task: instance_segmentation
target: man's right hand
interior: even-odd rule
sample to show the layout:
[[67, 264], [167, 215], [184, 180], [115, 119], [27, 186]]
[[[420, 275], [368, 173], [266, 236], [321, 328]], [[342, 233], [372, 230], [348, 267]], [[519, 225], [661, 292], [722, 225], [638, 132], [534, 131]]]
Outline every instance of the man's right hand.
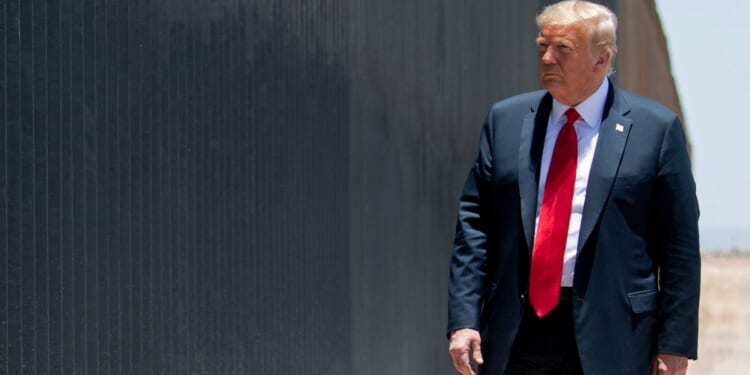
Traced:
[[450, 345], [449, 350], [452, 358], [453, 364], [457, 371], [463, 375], [476, 375], [474, 370], [471, 365], [469, 359], [470, 353], [477, 364], [482, 364], [483, 360], [480, 347], [481, 341], [479, 332], [473, 329], [458, 329], [452, 333], [450, 340]]

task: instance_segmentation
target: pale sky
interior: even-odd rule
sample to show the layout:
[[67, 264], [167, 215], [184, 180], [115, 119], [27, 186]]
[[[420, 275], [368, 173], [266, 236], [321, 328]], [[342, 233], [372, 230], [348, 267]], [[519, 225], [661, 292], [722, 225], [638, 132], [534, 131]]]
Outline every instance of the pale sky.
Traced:
[[701, 241], [704, 248], [750, 248], [750, 158], [746, 153], [750, 152], [750, 32], [750, 0], [655, 0], [669, 47], [672, 70], [680, 97], [688, 132], [693, 148], [693, 164], [701, 210]]

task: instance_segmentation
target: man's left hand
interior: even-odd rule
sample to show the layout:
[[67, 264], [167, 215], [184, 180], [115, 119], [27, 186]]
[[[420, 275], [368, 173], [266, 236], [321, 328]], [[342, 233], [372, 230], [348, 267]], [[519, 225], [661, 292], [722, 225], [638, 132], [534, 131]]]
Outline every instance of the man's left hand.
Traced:
[[685, 375], [688, 367], [688, 358], [680, 356], [665, 354], [658, 354], [654, 360], [651, 375]]

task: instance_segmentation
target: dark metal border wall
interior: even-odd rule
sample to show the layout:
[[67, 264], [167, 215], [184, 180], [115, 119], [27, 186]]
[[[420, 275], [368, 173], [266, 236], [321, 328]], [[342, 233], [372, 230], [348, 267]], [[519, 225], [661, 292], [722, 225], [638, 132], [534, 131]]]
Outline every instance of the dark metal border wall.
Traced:
[[444, 336], [447, 266], [457, 193], [474, 151], [484, 111], [498, 98], [537, 87], [533, 19], [540, 1], [446, 1], [54, 0], [1, 0], [0, 9], [0, 374], [450, 374]]
[[350, 367], [348, 242], [347, 223], [348, 81], [345, 4], [320, 1], [287, 8], [276, 2], [202, 1], [7, 0], [0, 3], [2, 29], [0, 79], [2, 112], [0, 179], [1, 195], [0, 373], [133, 374], [348, 373]]
[[452, 374], [445, 337], [448, 264], [455, 222], [456, 200], [477, 146], [480, 126], [491, 104], [502, 97], [537, 88], [537, 73], [534, 16], [540, 3], [534, 1], [414, 1], [385, 0], [376, 2], [362, 1], [352, 6], [352, 49], [351, 194], [352, 283], [354, 373], [360, 375], [399, 374]]

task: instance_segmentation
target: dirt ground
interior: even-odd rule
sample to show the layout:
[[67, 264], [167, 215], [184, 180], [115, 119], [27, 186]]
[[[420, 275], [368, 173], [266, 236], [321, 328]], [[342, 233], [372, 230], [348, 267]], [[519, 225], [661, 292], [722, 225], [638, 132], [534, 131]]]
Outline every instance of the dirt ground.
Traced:
[[702, 284], [700, 314], [699, 353], [697, 362], [691, 362], [688, 372], [689, 375], [719, 375], [750, 374], [750, 253], [727, 255], [704, 255], [702, 261]]

